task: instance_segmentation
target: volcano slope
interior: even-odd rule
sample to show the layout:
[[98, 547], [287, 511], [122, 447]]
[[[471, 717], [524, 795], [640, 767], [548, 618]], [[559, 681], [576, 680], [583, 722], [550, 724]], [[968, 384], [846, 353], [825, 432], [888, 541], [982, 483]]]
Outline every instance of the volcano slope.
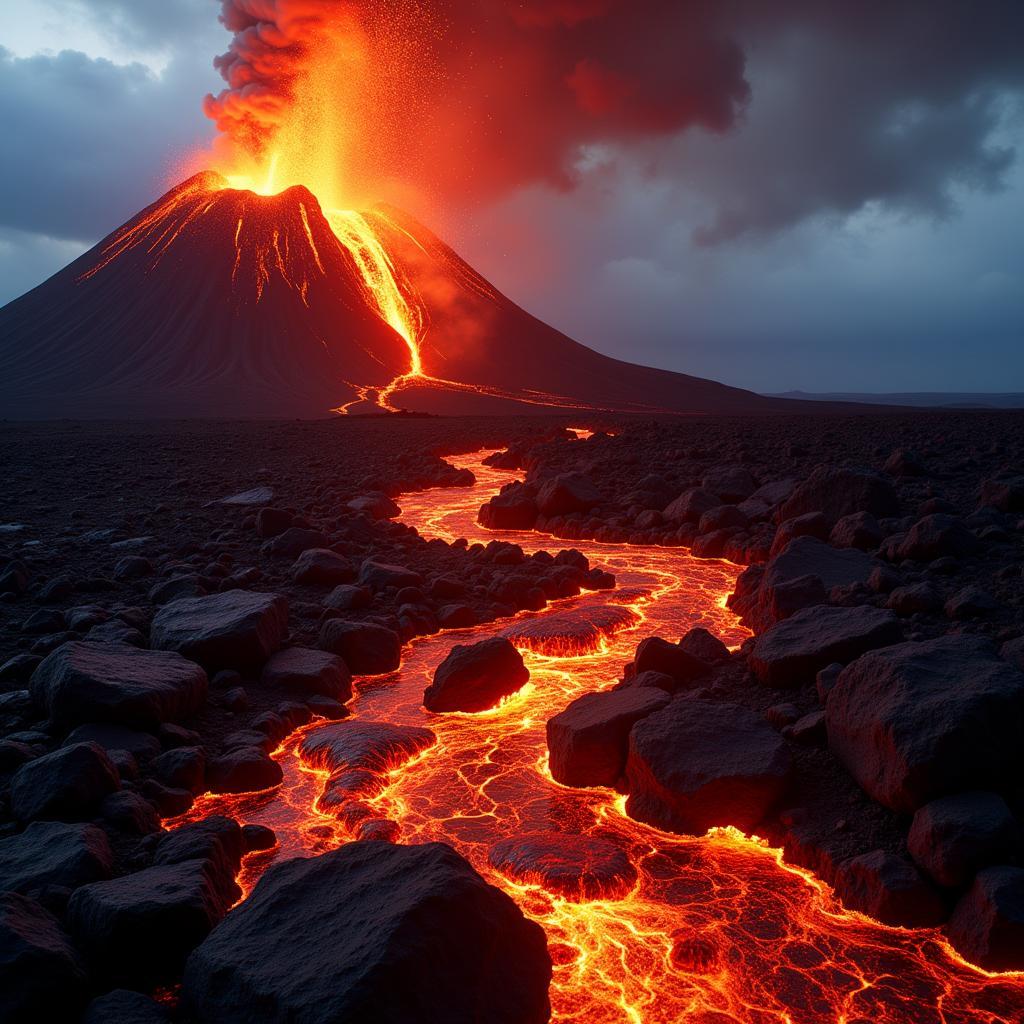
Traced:
[[13, 419], [152, 417], [322, 417], [334, 412], [371, 412], [401, 408], [439, 413], [549, 412], [556, 408], [692, 414], [784, 411], [794, 405], [701, 379], [610, 359], [573, 341], [525, 312], [495, 289], [426, 228], [390, 207], [369, 212], [323, 211], [314, 195], [300, 185], [271, 196], [230, 188], [222, 177], [206, 171], [182, 183], [41, 285], [0, 310], [0, 415]]

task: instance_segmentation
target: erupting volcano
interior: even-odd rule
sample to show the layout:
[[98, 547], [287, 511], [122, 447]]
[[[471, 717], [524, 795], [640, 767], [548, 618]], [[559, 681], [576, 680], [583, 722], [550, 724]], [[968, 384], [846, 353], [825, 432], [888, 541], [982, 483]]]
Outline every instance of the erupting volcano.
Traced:
[[7, 414], [19, 417], [85, 416], [318, 416], [407, 409], [440, 413], [530, 411], [572, 408], [675, 413], [748, 412], [784, 404], [708, 381], [613, 360], [587, 348], [532, 317], [496, 290], [431, 232], [397, 209], [380, 207], [364, 212], [326, 208], [301, 184], [276, 191], [272, 173], [262, 182], [203, 172], [180, 184], [54, 277], [0, 311], [0, 398]]

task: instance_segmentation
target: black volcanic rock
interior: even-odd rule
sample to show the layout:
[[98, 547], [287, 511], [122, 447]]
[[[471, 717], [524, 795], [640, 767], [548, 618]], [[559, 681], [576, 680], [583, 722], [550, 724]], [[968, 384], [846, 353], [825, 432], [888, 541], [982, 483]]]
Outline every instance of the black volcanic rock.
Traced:
[[634, 818], [667, 830], [702, 835], [709, 827], [731, 825], [749, 832], [784, 795], [791, 779], [791, 757], [785, 742], [761, 716], [735, 704], [712, 702], [683, 695], [674, 699], [668, 706], [642, 719], [631, 730], [626, 768], [628, 787], [627, 812]]
[[104, 831], [92, 824], [67, 824], [59, 822], [40, 821], [30, 824], [22, 833], [0, 840], [0, 890], [10, 890], [33, 896], [52, 886], [70, 890], [87, 883], [109, 878], [113, 864], [113, 853]]
[[990, 642], [980, 637], [950, 636], [924, 642], [902, 644], [867, 653], [846, 667], [826, 698], [826, 721], [830, 746], [864, 790], [876, 801], [897, 811], [911, 812], [934, 799], [965, 788], [1001, 789], [1021, 771], [1024, 746], [1024, 675], [998, 657]]
[[167, 1010], [159, 1003], [144, 994], [125, 989], [116, 989], [92, 1000], [86, 1008], [79, 1024], [170, 1024], [171, 1019]]
[[566, 515], [577, 512], [585, 512], [601, 503], [602, 496], [590, 479], [579, 472], [560, 475], [543, 483], [538, 490], [537, 503], [540, 512], [547, 517]]
[[318, 694], [334, 698], [343, 702], [351, 698], [351, 675], [344, 661], [338, 656], [326, 651], [292, 646], [273, 654], [262, 670], [261, 681], [267, 685], [305, 696]]
[[989, 971], [1024, 971], [1024, 868], [1003, 866], [987, 868], [978, 874], [972, 886], [955, 907], [947, 929], [951, 944], [969, 961]]
[[535, 528], [538, 512], [536, 500], [532, 493], [521, 484], [517, 483], [504, 489], [481, 506], [478, 517], [480, 523], [487, 528], [495, 530], [529, 530]]
[[355, 582], [356, 573], [349, 561], [339, 554], [329, 549], [311, 548], [302, 552], [296, 560], [292, 568], [292, 578], [297, 584], [335, 585]]
[[118, 774], [101, 747], [89, 741], [62, 748], [24, 764], [12, 777], [10, 789], [10, 807], [15, 817], [22, 822], [37, 820], [80, 821], [90, 818], [101, 799], [121, 788]]
[[835, 884], [836, 892], [848, 908], [860, 911], [887, 924], [906, 927], [929, 927], [940, 923], [946, 918], [946, 910], [938, 893], [907, 859], [877, 850], [851, 859], [840, 865]]
[[32, 675], [31, 692], [36, 705], [60, 725], [101, 722], [144, 727], [181, 719], [197, 712], [207, 697], [207, 676], [201, 667], [173, 652], [139, 650], [128, 645], [81, 642], [71, 642], [63, 645], [46, 657]]
[[575, 900], [612, 899], [626, 895], [636, 882], [638, 875], [625, 851], [610, 841], [596, 837], [554, 832], [518, 834], [493, 845], [488, 853], [489, 863], [502, 874], [517, 881], [543, 885], [546, 889]]
[[480, 712], [495, 707], [501, 699], [518, 691], [529, 679], [529, 673], [518, 650], [507, 638], [495, 637], [470, 645], [455, 645], [435, 671], [431, 683], [424, 692], [423, 706], [433, 712]]
[[45, 1021], [73, 1020], [85, 999], [86, 977], [78, 954], [54, 917], [33, 900], [13, 892], [0, 893], [0, 1019], [7, 1024], [40, 1024]]
[[290, 860], [271, 868], [260, 880], [249, 898], [212, 932], [187, 961], [182, 998], [201, 1024], [246, 1024], [256, 1018], [267, 1024], [315, 1024], [327, 1020], [406, 1024], [414, 1020], [469, 1024], [544, 1024], [550, 1015], [547, 989], [552, 970], [542, 929], [526, 919], [508, 896], [485, 883], [462, 858], [446, 845], [402, 846], [362, 841], [314, 858]]
[[374, 623], [330, 619], [322, 625], [317, 643], [320, 649], [339, 655], [354, 675], [377, 675], [392, 672], [399, 667], [401, 660], [401, 639], [395, 631]]
[[550, 770], [556, 781], [568, 786], [616, 786], [624, 772], [630, 731], [636, 722], [667, 705], [670, 695], [660, 688], [634, 685], [623, 689], [586, 694], [573, 701], [561, 712], [547, 721], [546, 730]]
[[179, 599], [163, 606], [154, 617], [151, 629], [151, 639], [154, 649], [176, 651], [210, 669], [243, 669], [260, 667], [280, 647], [287, 629], [288, 600], [280, 595], [233, 590], [204, 597]]
[[653, 635], [641, 641], [636, 650], [634, 664], [636, 673], [655, 672], [670, 676], [675, 682], [677, 689], [687, 687], [707, 674], [709, 670], [709, 664], [679, 644], [675, 644]]
[[209, 760], [206, 766], [206, 783], [212, 793], [240, 793], [260, 791], [272, 788], [282, 782], [283, 774], [281, 766], [259, 747], [242, 746]]
[[883, 477], [870, 471], [849, 467], [820, 466], [804, 481], [797, 486], [781, 508], [780, 515], [783, 520], [813, 512], [820, 512], [833, 522], [856, 512], [867, 512], [878, 518], [897, 516], [900, 511], [899, 498], [891, 483]]

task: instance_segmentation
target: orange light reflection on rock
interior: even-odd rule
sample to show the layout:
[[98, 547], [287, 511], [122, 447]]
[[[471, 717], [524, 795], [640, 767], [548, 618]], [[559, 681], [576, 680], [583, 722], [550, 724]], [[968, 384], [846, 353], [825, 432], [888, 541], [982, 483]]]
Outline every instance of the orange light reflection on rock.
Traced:
[[[740, 569], [726, 562], [695, 560], [679, 549], [576, 542], [594, 563], [613, 571], [635, 620], [599, 637], [590, 651], [562, 657], [522, 650], [531, 672], [530, 684], [498, 708], [481, 714], [430, 715], [421, 706], [423, 688], [453, 644], [484, 639], [510, 625], [505, 621], [416, 640], [407, 647], [401, 669], [393, 675], [360, 680], [351, 708], [358, 719], [429, 727], [438, 743], [383, 779], [383, 788], [367, 802], [376, 816], [399, 822], [401, 842], [448, 841], [545, 928], [555, 967], [551, 995], [556, 1022], [751, 1024], [971, 1024], [1020, 1021], [1024, 1012], [1024, 975], [991, 976], [962, 962], [934, 930], [910, 931], [886, 927], [840, 908], [823, 882], [782, 862], [781, 852], [729, 828], [700, 837], [674, 836], [630, 820], [623, 812], [624, 798], [606, 789], [576, 790], [557, 785], [548, 773], [544, 723], [577, 696], [613, 685], [640, 638], [654, 633], [675, 639], [695, 624], [705, 626], [734, 646], [748, 635], [723, 604]], [[497, 873], [486, 860], [490, 845], [511, 835], [538, 831], [600, 836], [626, 850], [639, 875], [626, 897], [578, 902]], [[222, 812], [275, 828], [279, 849], [247, 858], [240, 881], [247, 893], [267, 864], [279, 858], [320, 853], [352, 839], [352, 831], [315, 807], [326, 776], [302, 766], [294, 750], [312, 724], [291, 736], [277, 753], [286, 777], [279, 791], [238, 797], [203, 797], [182, 821]], [[486, 542], [495, 537], [476, 523], [477, 508], [512, 475], [480, 464], [480, 454], [454, 459], [477, 474], [475, 487], [427, 491], [401, 497], [402, 518], [426, 536]], [[543, 612], [521, 614], [515, 624], [616, 601], [614, 592], [559, 601]], [[501, 533], [528, 551], [556, 547], [558, 542], [535, 533]]]

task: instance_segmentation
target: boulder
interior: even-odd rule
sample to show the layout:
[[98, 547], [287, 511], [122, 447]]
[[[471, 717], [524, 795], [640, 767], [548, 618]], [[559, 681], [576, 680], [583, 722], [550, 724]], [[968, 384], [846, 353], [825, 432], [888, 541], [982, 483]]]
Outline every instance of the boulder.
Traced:
[[979, 495], [979, 506], [994, 508], [1005, 513], [1017, 513], [1024, 512], [1024, 476], [1003, 475], [983, 481]]
[[900, 544], [898, 550], [898, 558], [927, 562], [946, 556], [960, 558], [976, 552], [981, 545], [977, 538], [961, 520], [947, 514], [936, 513], [922, 517], [912, 526]]
[[845, 668], [826, 698], [826, 720], [830, 747], [869, 796], [895, 811], [913, 812], [929, 801], [959, 790], [1002, 788], [1021, 771], [1024, 742], [1024, 675], [997, 657], [991, 642], [979, 637], [949, 636], [934, 640], [901, 644], [866, 654]]
[[996, 793], [974, 791], [954, 794], [931, 801], [918, 809], [914, 815], [907, 842], [908, 851], [920, 867], [939, 885], [954, 888], [967, 884], [980, 869], [991, 865], [1010, 862], [1021, 849], [1021, 831], [1004, 799]]
[[151, 629], [151, 643], [155, 649], [176, 651], [209, 669], [254, 669], [260, 667], [280, 646], [287, 631], [288, 603], [284, 596], [241, 590], [233, 590], [204, 597], [180, 599], [163, 606], [154, 617]]
[[331, 592], [323, 601], [326, 607], [344, 611], [359, 610], [370, 606], [373, 602], [373, 592], [367, 587], [348, 584], [343, 584], [334, 588]]
[[37, 1024], [75, 1020], [86, 997], [86, 976], [77, 953], [56, 919], [35, 901], [14, 892], [2, 892], [0, 896], [0, 1019], [7, 1024]]
[[503, 698], [515, 693], [525, 685], [530, 676], [520, 653], [510, 641], [503, 637], [495, 637], [470, 645], [455, 645], [445, 659], [436, 669], [431, 683], [424, 692], [423, 704], [429, 710], [435, 712], [478, 712], [488, 710], [498, 705]]
[[899, 499], [891, 483], [883, 477], [870, 471], [853, 467], [818, 466], [808, 478], [799, 484], [781, 507], [780, 517], [786, 519], [811, 512], [821, 512], [833, 523], [845, 516], [859, 512], [867, 512], [879, 519], [898, 516], [900, 512]]
[[283, 778], [281, 766], [269, 756], [267, 752], [257, 746], [240, 746], [208, 761], [206, 768], [206, 785], [212, 793], [245, 793], [267, 790], [280, 784]]
[[350, 500], [346, 506], [354, 512], [362, 513], [376, 520], [390, 519], [399, 516], [402, 509], [386, 494], [379, 491], [373, 491]]
[[151, 727], [169, 720], [179, 720], [195, 714], [205, 702], [207, 694], [207, 676], [201, 667], [173, 652], [140, 650], [128, 645], [73, 641], [63, 644], [45, 658], [32, 675], [30, 689], [35, 705], [59, 726], [65, 727], [82, 723], [105, 722], [134, 727]]
[[579, 512], [587, 512], [602, 502], [602, 496], [590, 479], [582, 474], [574, 472], [560, 475], [546, 481], [540, 486], [537, 497], [537, 504], [540, 512], [546, 517], [561, 516]]
[[408, 586], [417, 587], [421, 585], [423, 581], [421, 574], [402, 566], [388, 564], [369, 559], [362, 563], [358, 576], [358, 584], [379, 590], [388, 587], [393, 587], [397, 589]]
[[957, 592], [945, 602], [944, 610], [947, 617], [952, 620], [960, 621], [978, 618], [988, 618], [1000, 610], [1000, 604], [989, 592], [976, 585], [968, 585]]
[[93, 883], [77, 889], [68, 904], [68, 927], [85, 949], [98, 975], [115, 981], [146, 985], [176, 977], [187, 955], [227, 912], [216, 865], [208, 859], [195, 859], [173, 864], [159, 865], [114, 879]]
[[627, 895], [636, 883], [638, 875], [627, 854], [622, 848], [607, 840], [596, 837], [560, 832], [543, 832], [517, 835], [494, 844], [489, 850], [488, 861], [495, 870], [518, 882], [537, 885], [575, 901], [616, 899]]
[[86, 883], [110, 878], [113, 862], [113, 854], [106, 834], [93, 824], [69, 824], [58, 822], [40, 821], [30, 824], [22, 833], [0, 840], [0, 891], [9, 890], [40, 898], [49, 887], [71, 890]]
[[662, 515], [668, 522], [677, 524], [688, 523], [697, 523], [702, 515], [721, 504], [721, 499], [714, 494], [699, 488], [693, 488], [686, 491], [664, 508]]
[[949, 921], [947, 932], [952, 945], [964, 958], [988, 971], [1024, 971], [1024, 868], [1001, 866], [987, 868], [977, 875], [970, 889], [958, 902]]
[[822, 512], [811, 512], [784, 520], [778, 526], [774, 535], [769, 553], [773, 557], [783, 551], [790, 542], [799, 537], [811, 537], [823, 541], [828, 538], [832, 525], [830, 521]]
[[332, 549], [314, 548], [303, 551], [292, 566], [292, 578], [296, 584], [335, 585], [354, 582], [356, 573], [349, 561]]
[[326, 651], [300, 647], [292, 647], [280, 651], [273, 655], [263, 668], [261, 679], [264, 684], [302, 696], [321, 695], [333, 698], [343, 702], [351, 699], [351, 675], [344, 661], [338, 656]]
[[883, 531], [874, 516], [866, 512], [859, 512], [840, 518], [832, 528], [829, 537], [829, 543], [838, 548], [857, 548], [865, 550], [875, 550], [883, 540]]
[[668, 706], [640, 720], [630, 733], [626, 770], [629, 795], [625, 809], [632, 817], [667, 830], [701, 835], [710, 827], [731, 825], [748, 832], [753, 829], [785, 793], [791, 779], [791, 757], [786, 743], [761, 716], [738, 705], [706, 701], [683, 695], [673, 700]]
[[910, 585], [896, 587], [889, 595], [886, 603], [888, 607], [900, 616], [907, 616], [924, 613], [933, 613], [941, 610], [943, 604], [942, 597], [931, 583], [926, 581]]
[[520, 484], [515, 484], [503, 490], [481, 506], [478, 517], [480, 524], [491, 530], [530, 530], [534, 528], [538, 514], [538, 508], [534, 496]]
[[660, 637], [654, 636], [645, 638], [637, 647], [634, 662], [636, 673], [655, 672], [670, 676], [675, 680], [677, 689], [684, 688], [707, 674], [710, 666], [706, 662], [678, 644], [673, 644]]
[[702, 489], [716, 495], [725, 502], [734, 502], [743, 501], [756, 491], [757, 483], [750, 471], [741, 465], [715, 467], [707, 473], [702, 482]]
[[92, 1000], [88, 1005], [78, 1024], [170, 1024], [171, 1018], [167, 1010], [158, 1002], [144, 994], [126, 989], [116, 989]]
[[349, 844], [319, 857], [290, 860], [272, 867], [259, 881], [250, 897], [216, 928], [187, 961], [182, 1000], [200, 1024], [315, 1024], [322, 1021], [373, 1021], [377, 1024], [407, 1024], [411, 1021], [444, 1021], [453, 1024], [542, 1024], [549, 1019], [548, 985], [552, 969], [542, 928], [525, 918], [509, 896], [484, 882], [466, 861], [444, 844], [404, 846], [372, 841]]
[[386, 627], [371, 623], [329, 618], [322, 626], [319, 634], [318, 645], [321, 649], [340, 656], [354, 675], [379, 675], [395, 671], [401, 663], [401, 639], [397, 633]]
[[763, 684], [779, 688], [798, 687], [812, 680], [819, 670], [834, 662], [847, 663], [867, 651], [895, 643], [902, 639], [901, 629], [893, 612], [868, 606], [834, 607], [821, 605], [805, 609], [773, 626], [757, 638], [749, 657], [749, 667]]
[[682, 650], [703, 662], [710, 665], [727, 661], [730, 657], [729, 648], [717, 637], [702, 627], [693, 627], [681, 639], [678, 645]]
[[129, 752], [137, 761], [147, 762], [160, 754], [162, 748], [159, 738], [151, 733], [111, 723], [86, 723], [71, 730], [64, 742], [64, 746], [82, 742], [95, 742], [109, 752], [120, 750]]
[[290, 557], [294, 558], [311, 549], [323, 549], [328, 547], [329, 540], [324, 534], [317, 530], [303, 527], [291, 526], [264, 543], [261, 548], [261, 552], [268, 557]]
[[103, 749], [94, 743], [79, 743], [36, 758], [20, 767], [10, 781], [10, 804], [13, 815], [18, 821], [51, 820], [75, 822], [90, 818], [98, 805], [106, 796], [120, 788], [119, 776]]
[[666, 706], [670, 699], [670, 695], [658, 687], [633, 685], [622, 689], [586, 694], [573, 701], [561, 712], [548, 720], [546, 730], [550, 772], [555, 780], [566, 786], [616, 786], [624, 773], [630, 732], [635, 723]]
[[923, 877], [909, 860], [877, 850], [845, 861], [839, 867], [834, 885], [837, 894], [848, 908], [862, 912], [886, 924], [904, 927], [930, 927], [941, 923], [946, 918], [946, 910], [938, 893]]

